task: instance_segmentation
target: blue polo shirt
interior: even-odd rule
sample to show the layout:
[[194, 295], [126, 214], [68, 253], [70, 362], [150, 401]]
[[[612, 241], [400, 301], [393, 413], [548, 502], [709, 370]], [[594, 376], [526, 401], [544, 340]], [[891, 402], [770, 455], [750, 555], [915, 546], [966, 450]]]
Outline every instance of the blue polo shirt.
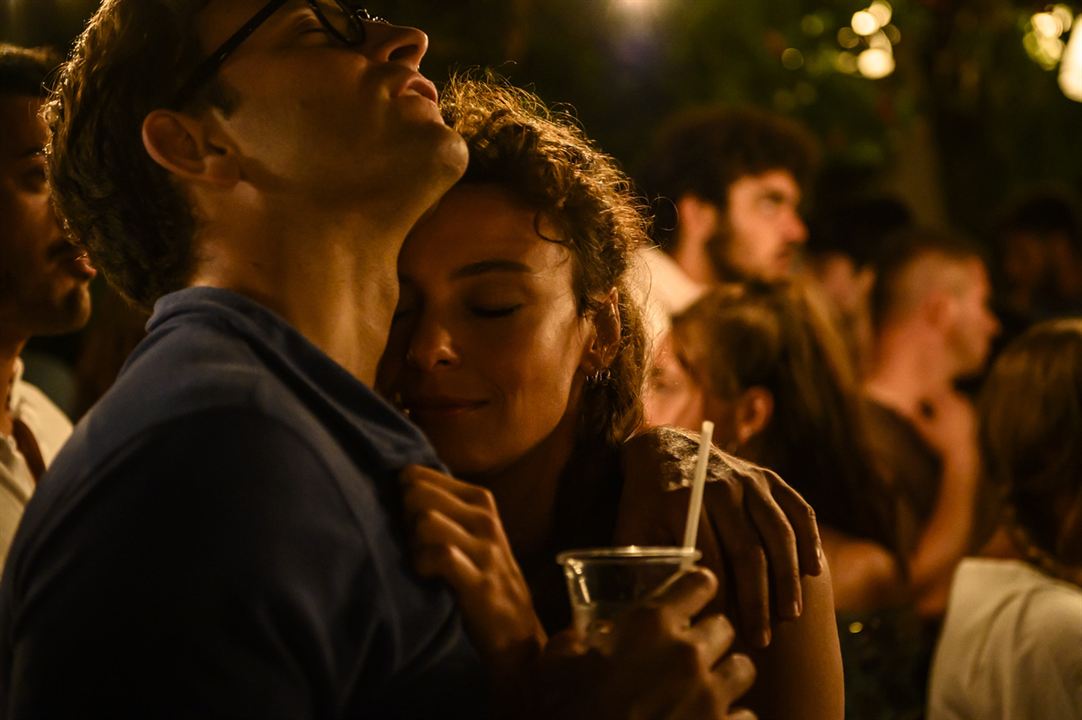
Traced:
[[415, 576], [405, 547], [397, 472], [408, 463], [440, 466], [432, 449], [414, 426], [277, 316], [244, 296], [217, 288], [190, 288], [161, 298], [148, 325], [148, 335], [126, 364], [116, 384], [79, 425], [31, 500], [13, 545], [0, 589], [0, 709], [3, 718], [414, 718], [479, 717], [485, 705], [480, 666], [446, 587]]

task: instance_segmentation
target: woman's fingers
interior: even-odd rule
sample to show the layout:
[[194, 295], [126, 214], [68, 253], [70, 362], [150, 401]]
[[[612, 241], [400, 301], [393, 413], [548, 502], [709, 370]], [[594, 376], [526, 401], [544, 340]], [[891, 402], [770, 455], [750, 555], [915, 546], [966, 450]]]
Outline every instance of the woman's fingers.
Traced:
[[771, 631], [769, 571], [767, 559], [759, 534], [751, 525], [742, 502], [743, 495], [742, 488], [733, 482], [722, 482], [706, 489], [711, 495], [708, 507], [711, 514], [711, 525], [717, 530], [733, 573], [732, 583], [734, 587], [742, 634], [753, 645], [763, 647], [770, 643]]
[[786, 516], [795, 535], [800, 566], [801, 575], [819, 576], [823, 570], [823, 560], [821, 540], [814, 510], [799, 493], [781, 479], [776, 473], [767, 472], [766, 477], [771, 489], [771, 494]]

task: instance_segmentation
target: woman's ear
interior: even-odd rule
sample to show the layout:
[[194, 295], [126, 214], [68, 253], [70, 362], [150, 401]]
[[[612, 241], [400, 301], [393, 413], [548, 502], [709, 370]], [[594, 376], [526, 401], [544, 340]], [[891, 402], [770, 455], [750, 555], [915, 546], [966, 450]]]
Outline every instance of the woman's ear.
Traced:
[[591, 318], [590, 338], [585, 349], [581, 366], [588, 375], [607, 368], [611, 365], [618, 351], [621, 337], [621, 325], [618, 290], [613, 288]]
[[752, 386], [741, 393], [736, 403], [734, 415], [734, 420], [736, 439], [740, 446], [745, 445], [754, 437], [760, 434], [766, 427], [770, 421], [773, 411], [773, 397], [769, 390], [761, 386]]
[[220, 187], [229, 187], [241, 179], [236, 153], [232, 145], [214, 137], [212, 131], [204, 121], [186, 114], [166, 109], [157, 109], [148, 114], [142, 124], [142, 140], [148, 154], [161, 166], [171, 173], [183, 179], [196, 183], [208, 184]]

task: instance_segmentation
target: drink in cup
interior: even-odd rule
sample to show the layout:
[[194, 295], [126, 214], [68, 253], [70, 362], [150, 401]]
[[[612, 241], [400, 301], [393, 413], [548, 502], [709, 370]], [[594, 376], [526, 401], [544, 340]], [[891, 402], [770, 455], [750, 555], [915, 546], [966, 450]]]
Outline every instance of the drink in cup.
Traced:
[[588, 646], [606, 652], [611, 650], [613, 631], [621, 616], [636, 604], [646, 599], [699, 559], [702, 553], [692, 548], [627, 546], [623, 547], [571, 550], [557, 555], [557, 561], [563, 567], [567, 581], [575, 630]]

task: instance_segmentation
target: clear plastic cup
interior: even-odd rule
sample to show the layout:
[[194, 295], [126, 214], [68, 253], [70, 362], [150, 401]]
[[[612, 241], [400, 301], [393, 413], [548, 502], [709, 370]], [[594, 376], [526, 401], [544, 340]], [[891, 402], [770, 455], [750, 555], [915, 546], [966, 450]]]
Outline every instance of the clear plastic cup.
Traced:
[[564, 568], [571, 603], [574, 628], [588, 646], [606, 652], [610, 651], [614, 627], [624, 613], [636, 604], [660, 589], [701, 557], [699, 550], [680, 547], [651, 547], [628, 546], [618, 547], [570, 550], [559, 554], [556, 561]]

